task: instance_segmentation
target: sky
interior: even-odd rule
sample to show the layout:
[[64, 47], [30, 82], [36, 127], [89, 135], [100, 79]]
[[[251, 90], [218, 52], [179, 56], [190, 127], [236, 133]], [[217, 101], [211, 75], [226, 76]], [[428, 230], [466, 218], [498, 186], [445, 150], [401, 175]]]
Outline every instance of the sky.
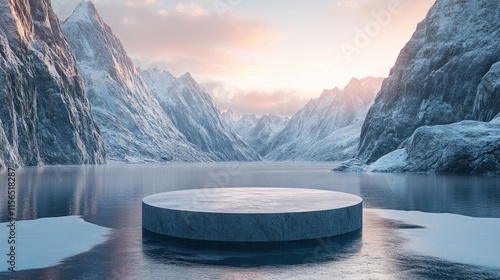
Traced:
[[[292, 115], [310, 99], [319, 97], [324, 89], [342, 88], [354, 77], [361, 79], [368, 76], [386, 77], [405, 43], [410, 39], [418, 24], [436, 0], [267, 0], [93, 0], [103, 19], [121, 40], [128, 54], [137, 66], [142, 68], [157, 67], [169, 71], [177, 77], [189, 71], [212, 96], [217, 106], [222, 112], [230, 108], [237, 114], [263, 114]], [[69, 16], [80, 0], [52, 0], [53, 7], [61, 20]]]

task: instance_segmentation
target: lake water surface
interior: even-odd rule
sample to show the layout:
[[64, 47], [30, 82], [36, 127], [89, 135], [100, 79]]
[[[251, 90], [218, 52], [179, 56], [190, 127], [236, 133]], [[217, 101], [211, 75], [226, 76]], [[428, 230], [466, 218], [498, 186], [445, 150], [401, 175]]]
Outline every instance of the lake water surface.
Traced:
[[[112, 229], [108, 239], [88, 251], [62, 260], [57, 266], [0, 274], [0, 279], [396, 279], [500, 279], [500, 252], [498, 252], [498, 267], [495, 259], [480, 251], [465, 249], [485, 241], [495, 246], [500, 245], [499, 232], [492, 232], [500, 219], [500, 177], [455, 175], [409, 174], [336, 173], [329, 170], [336, 164], [328, 163], [208, 163], [186, 164], [173, 163], [169, 164], [38, 167], [17, 168], [17, 220], [28, 220], [79, 215], [87, 222]], [[360, 232], [338, 238], [315, 240], [302, 244], [289, 244], [259, 248], [200, 247], [188, 242], [159, 238], [143, 232], [141, 225], [141, 199], [145, 196], [160, 192], [183, 189], [217, 187], [275, 187], [308, 188], [340, 191], [360, 195], [364, 200], [364, 226]], [[383, 209], [456, 214], [480, 222], [483, 235], [476, 235], [467, 223], [456, 225], [458, 235], [462, 232], [471, 237], [469, 247], [453, 242], [454, 237], [445, 238], [444, 246], [470, 258], [458, 262], [411, 249], [407, 245], [413, 233], [417, 235], [427, 229], [419, 225], [384, 218], [370, 209]], [[8, 220], [6, 191], [7, 174], [3, 169], [0, 173], [1, 186], [0, 213], [1, 223]], [[487, 258], [492, 265], [478, 266], [474, 259]], [[434, 243], [418, 236], [421, 246]], [[40, 255], [51, 255], [50, 249]], [[477, 236], [487, 236], [479, 241]], [[442, 224], [446, 227], [446, 218]]]

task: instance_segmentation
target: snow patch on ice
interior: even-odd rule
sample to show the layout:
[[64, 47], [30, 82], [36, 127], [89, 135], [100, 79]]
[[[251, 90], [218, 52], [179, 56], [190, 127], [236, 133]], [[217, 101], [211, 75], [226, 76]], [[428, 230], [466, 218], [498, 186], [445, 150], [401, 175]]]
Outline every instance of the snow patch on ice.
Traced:
[[[16, 256], [16, 271], [22, 270], [43, 268], [57, 265], [65, 259], [91, 250], [93, 247], [106, 241], [112, 229], [103, 227], [86, 222], [79, 216], [65, 216], [67, 217], [45, 218], [33, 220], [16, 221], [16, 238], [15, 242]], [[10, 230], [7, 223], [0, 223], [0, 252], [2, 253], [0, 271], [8, 271], [7, 254], [10, 250], [10, 246], [15, 244], [8, 244], [8, 238]]]
[[500, 227], [500, 219], [496, 218], [479, 218], [447, 213], [429, 213], [413, 211], [406, 211], [379, 209], [365, 209], [387, 219], [403, 221], [408, 224], [417, 225], [425, 228], [410, 228], [400, 229], [404, 237], [409, 241], [404, 244], [406, 249], [420, 255], [424, 255], [444, 259], [448, 261], [459, 263], [488, 267], [496, 269], [500, 269]]

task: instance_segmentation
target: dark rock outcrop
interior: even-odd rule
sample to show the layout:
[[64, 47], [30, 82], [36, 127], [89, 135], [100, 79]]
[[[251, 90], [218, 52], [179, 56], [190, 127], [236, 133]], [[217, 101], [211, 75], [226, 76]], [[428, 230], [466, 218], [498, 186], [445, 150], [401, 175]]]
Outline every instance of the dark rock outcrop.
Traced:
[[369, 167], [367, 171], [380, 172], [422, 172], [455, 173], [494, 174], [500, 174], [500, 116], [490, 122], [466, 121], [447, 125], [425, 126], [418, 128], [407, 141], [405, 146], [382, 157]]

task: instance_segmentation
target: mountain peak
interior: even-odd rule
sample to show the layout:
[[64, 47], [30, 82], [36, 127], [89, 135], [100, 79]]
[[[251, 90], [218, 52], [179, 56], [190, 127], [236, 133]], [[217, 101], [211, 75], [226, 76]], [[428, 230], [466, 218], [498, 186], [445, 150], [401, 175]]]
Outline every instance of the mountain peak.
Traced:
[[93, 2], [91, 1], [81, 1], [77, 6], [70, 17], [68, 17], [65, 21], [69, 20], [74, 21], [86, 21], [99, 20], [99, 14]]
[[360, 82], [360, 80], [355, 77], [354, 77], [350, 80], [349, 84], [354, 83]]
[[190, 72], [186, 72], [186, 73], [179, 77], [179, 80], [187, 81], [191, 81], [196, 82]]
[[168, 85], [172, 85], [176, 83], [177, 82], [177, 78], [168, 71], [162, 69], [158, 67], [153, 67], [155, 68], [149, 68], [144, 70], [140, 68], [137, 68], [139, 74], [146, 80], [150, 81], [150, 87], [157, 84], [162, 86], [160, 87], [164, 87]]
[[92, 15], [92, 14], [96, 14], [98, 13], [94, 3], [91, 1], [81, 1], [77, 6], [74, 11], [75, 12], [82, 13], [86, 13]]
[[348, 89], [347, 90], [351, 88], [358, 88], [362, 86], [362, 84], [360, 80], [354, 77], [350, 80], [350, 81], [346, 86], [344, 89], [344, 90]]
[[180, 82], [186, 86], [194, 87], [196, 90], [201, 91], [205, 91], [205, 90], [193, 77], [190, 72], [186, 72], [186, 73], [179, 77], [178, 80]]
[[337, 93], [341, 91], [338, 87], [335, 87], [335, 88], [328, 90], [329, 89], [324, 89], [320, 97], [321, 98], [323, 98], [331, 94], [333, 94]]

